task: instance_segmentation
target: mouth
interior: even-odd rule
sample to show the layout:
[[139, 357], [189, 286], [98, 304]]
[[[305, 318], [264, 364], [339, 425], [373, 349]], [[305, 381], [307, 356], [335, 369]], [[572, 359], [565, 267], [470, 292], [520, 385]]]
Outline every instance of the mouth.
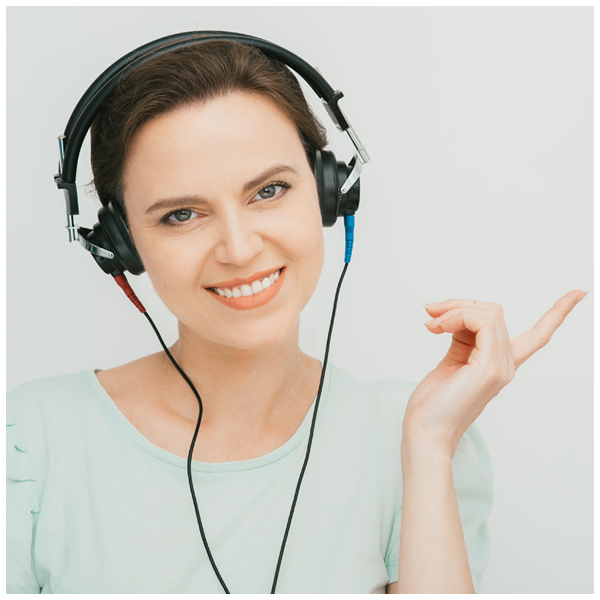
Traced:
[[247, 283], [226, 286], [222, 285], [205, 288], [213, 297], [225, 305], [235, 309], [242, 310], [253, 308], [264, 305], [276, 296], [283, 282], [285, 271], [285, 266], [268, 274], [262, 274], [254, 280]]

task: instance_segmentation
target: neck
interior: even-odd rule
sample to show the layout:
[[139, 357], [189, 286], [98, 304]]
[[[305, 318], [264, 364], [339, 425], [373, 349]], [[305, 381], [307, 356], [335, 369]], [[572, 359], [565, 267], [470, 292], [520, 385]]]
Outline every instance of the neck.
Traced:
[[[203, 407], [202, 428], [236, 430], [241, 434], [247, 431], [260, 432], [283, 426], [289, 418], [304, 412], [316, 396], [321, 370], [320, 362], [302, 353], [298, 345], [298, 323], [291, 334], [279, 344], [256, 350], [245, 350], [215, 344], [204, 338], [200, 338], [183, 326], [179, 327], [179, 339], [171, 349], [172, 355], [193, 383], [201, 397]], [[180, 405], [181, 413], [188, 418], [197, 419], [197, 401], [180, 375], [173, 369], [169, 359], [165, 356], [175, 389], [180, 390], [179, 398], [186, 398]]]

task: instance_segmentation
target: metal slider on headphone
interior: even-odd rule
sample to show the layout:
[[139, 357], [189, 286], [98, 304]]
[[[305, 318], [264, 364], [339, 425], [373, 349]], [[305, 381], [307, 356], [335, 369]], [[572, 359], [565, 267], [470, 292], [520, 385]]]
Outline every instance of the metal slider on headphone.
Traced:
[[341, 188], [340, 193], [345, 194], [349, 191], [359, 178], [362, 172], [365, 162], [363, 162], [359, 153], [355, 151], [354, 157], [355, 161], [354, 166], [350, 174], [345, 182]]
[[343, 93], [339, 90], [328, 100], [323, 99], [322, 101], [326, 110], [338, 129], [342, 132], [347, 133], [356, 150], [354, 155], [355, 163], [352, 171], [340, 190], [342, 194], [347, 193], [360, 177], [364, 165], [369, 162], [370, 158], [365, 146], [362, 143], [345, 115], [342, 111], [339, 105], [339, 100], [343, 97]]
[[356, 149], [354, 156], [355, 161], [354, 166], [348, 178], [340, 190], [342, 194], [347, 193], [357, 181], [362, 173], [363, 167], [370, 159], [365, 147], [361, 142], [351, 125], [348, 122], [348, 127], [346, 131], [350, 138]]
[[110, 259], [114, 258], [114, 253], [110, 251], [93, 244], [86, 239], [84, 235], [87, 232], [91, 232], [91, 230], [84, 228], [79, 228], [78, 231], [78, 241], [81, 246], [92, 254]]
[[363, 167], [371, 159], [365, 147], [350, 124], [346, 119], [348, 126], [345, 132], [347, 133], [356, 149], [354, 156], [355, 162], [353, 169], [348, 178], [341, 189], [341, 193], [344, 194], [348, 192], [360, 177]]
[[[58, 135], [59, 157], [59, 173], [54, 178], [59, 188], [62, 188], [65, 196], [67, 223], [66, 227], [69, 235], [69, 242], [79, 241], [78, 235], [73, 213], [72, 200], [70, 194], [69, 187], [62, 179], [62, 175], [64, 160], [64, 145], [65, 135]], [[79, 211], [75, 210], [75, 214]]]
[[64, 145], [65, 135], [58, 136], [59, 152], [59, 173], [55, 176], [55, 180], [59, 186], [63, 189], [66, 203], [67, 223], [66, 227], [69, 235], [69, 242], [77, 242], [86, 250], [95, 255], [107, 258], [114, 258], [114, 254], [110, 251], [89, 242], [85, 237], [85, 232], [91, 232], [92, 230], [77, 227], [73, 213], [69, 188], [70, 186], [75, 195], [76, 193], [75, 184], [68, 184], [62, 180], [62, 173], [64, 161]]

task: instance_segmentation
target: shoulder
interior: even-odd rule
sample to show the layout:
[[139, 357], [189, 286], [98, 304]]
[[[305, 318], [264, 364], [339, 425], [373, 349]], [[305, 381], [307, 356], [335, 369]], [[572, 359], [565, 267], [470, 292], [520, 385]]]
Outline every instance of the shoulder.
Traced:
[[18, 410], [32, 410], [48, 404], [61, 404], [90, 393], [93, 386], [92, 382], [95, 377], [94, 371], [90, 369], [71, 374], [46, 378], [32, 381], [24, 384], [10, 391], [7, 396], [8, 407]]
[[157, 353], [117, 367], [102, 371], [88, 369], [75, 373], [35, 380], [22, 385], [9, 392], [7, 398], [7, 407], [10, 413], [22, 415], [30, 415], [37, 412], [51, 411], [64, 417], [74, 412], [79, 413], [106, 401], [107, 395], [111, 398], [126, 397], [139, 387], [141, 382], [147, 382], [157, 369]]
[[335, 429], [362, 440], [368, 444], [396, 447], [402, 431], [402, 425], [409, 397], [417, 384], [410, 382], [395, 380], [378, 381], [369, 383], [360, 382], [351, 375], [341, 369], [331, 365], [330, 370], [326, 404], [323, 411], [334, 423]]
[[35, 481], [41, 496], [51, 465], [59, 465], [64, 469], [72, 457], [82, 455], [81, 451], [93, 428], [97, 426], [100, 398], [94, 386], [95, 378], [93, 370], [86, 370], [77, 373], [37, 380], [24, 384], [9, 392], [7, 399], [7, 474], [16, 481]]
[[50, 431], [62, 431], [72, 422], [81, 422], [81, 415], [97, 409], [101, 389], [93, 370], [89, 369], [76, 373], [36, 380], [17, 387], [8, 393], [6, 404], [8, 424], [18, 426], [24, 436], [36, 437]]
[[364, 411], [383, 415], [388, 414], [399, 414], [403, 417], [410, 396], [417, 385], [416, 383], [399, 380], [384, 380], [367, 383], [361, 382], [348, 373], [334, 365], [330, 365], [330, 384], [328, 392], [330, 398], [336, 403], [343, 403], [348, 408], [353, 407], [360, 408]]

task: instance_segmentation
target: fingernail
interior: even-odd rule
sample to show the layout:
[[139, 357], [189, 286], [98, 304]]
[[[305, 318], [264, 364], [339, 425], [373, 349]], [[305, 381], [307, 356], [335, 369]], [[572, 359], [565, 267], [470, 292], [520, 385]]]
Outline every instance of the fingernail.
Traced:
[[425, 304], [424, 303], [423, 307], [428, 308], [437, 304], [440, 304], [436, 302], [433, 303]]
[[426, 326], [433, 322], [436, 319], [432, 319], [427, 322], [423, 324], [425, 325], [423, 326]]
[[588, 294], [587, 290], [586, 292], [583, 292], [579, 297], [577, 301], [578, 302], [579, 302]]

